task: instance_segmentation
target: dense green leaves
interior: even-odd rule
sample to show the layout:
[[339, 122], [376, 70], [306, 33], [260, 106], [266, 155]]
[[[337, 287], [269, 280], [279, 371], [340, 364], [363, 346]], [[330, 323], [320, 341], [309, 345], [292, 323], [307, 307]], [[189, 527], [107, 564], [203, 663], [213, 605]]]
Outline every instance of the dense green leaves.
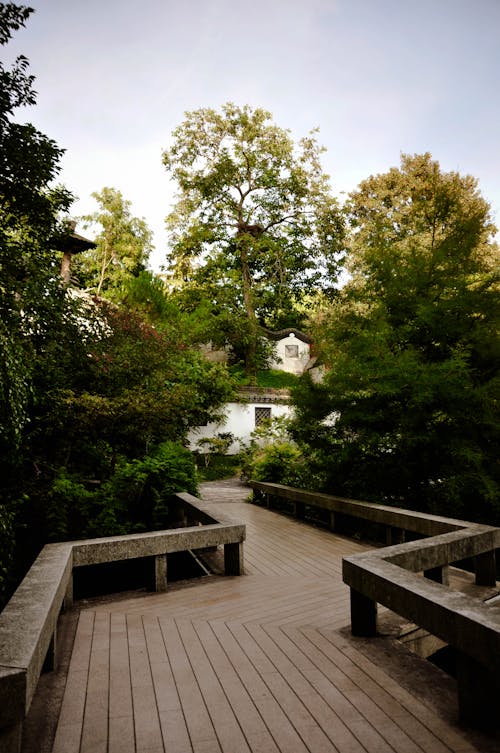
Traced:
[[349, 262], [352, 278], [335, 303], [317, 317], [316, 341], [328, 370], [323, 384], [300, 388], [298, 433], [321, 448], [330, 476], [329, 486], [342, 493], [460, 516], [497, 520], [500, 514], [499, 497], [500, 470], [496, 450], [500, 436], [499, 394], [500, 338], [499, 256], [497, 247], [490, 240], [493, 229], [487, 203], [480, 197], [474, 179], [441, 172], [437, 163], [427, 155], [402, 158], [402, 167], [364, 181], [350, 198], [349, 210], [354, 232]]
[[[24, 491], [11, 486], [19, 476], [24, 456], [23, 435], [30, 421], [31, 408], [37, 397], [33, 382], [34, 364], [37, 356], [46, 346], [50, 320], [56, 328], [61, 312], [57, 268], [51, 248], [52, 239], [58, 231], [58, 212], [69, 206], [70, 196], [64, 189], [55, 189], [48, 185], [57, 174], [62, 152], [55, 143], [29, 124], [18, 123], [14, 119], [16, 108], [34, 103], [33, 77], [28, 73], [28, 61], [20, 55], [10, 69], [0, 63], [0, 471], [2, 481], [2, 492], [0, 500], [0, 598], [5, 594], [15, 543], [15, 529], [17, 516], [25, 500]], [[23, 26], [32, 9], [8, 3], [0, 5], [0, 45], [7, 43], [13, 32]]]
[[193, 455], [178, 443], [166, 441], [156, 446], [149, 454], [129, 460], [121, 457], [113, 475], [99, 483], [92, 484], [64, 468], [58, 469], [47, 495], [46, 506], [46, 539], [59, 540], [122, 534], [162, 529], [169, 526], [172, 521], [171, 501], [173, 495], [181, 489], [196, 494], [195, 469]]

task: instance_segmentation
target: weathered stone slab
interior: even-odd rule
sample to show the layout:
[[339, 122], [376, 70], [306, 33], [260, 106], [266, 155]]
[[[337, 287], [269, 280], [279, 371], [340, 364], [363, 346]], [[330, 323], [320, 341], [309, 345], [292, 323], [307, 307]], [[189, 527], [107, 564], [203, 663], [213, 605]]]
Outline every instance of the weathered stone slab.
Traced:
[[72, 548], [70, 544], [52, 544], [44, 548], [15, 593], [0, 615], [0, 665], [23, 670], [26, 674], [26, 709], [29, 707], [48, 650], [57, 625], [57, 621], [72, 573]]

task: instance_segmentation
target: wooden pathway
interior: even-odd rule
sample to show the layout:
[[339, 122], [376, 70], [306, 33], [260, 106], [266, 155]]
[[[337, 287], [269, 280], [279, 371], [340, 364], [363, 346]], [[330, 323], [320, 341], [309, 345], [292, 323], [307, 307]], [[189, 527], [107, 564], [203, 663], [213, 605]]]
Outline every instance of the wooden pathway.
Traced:
[[456, 707], [442, 713], [423, 688], [430, 681], [435, 692], [449, 683], [440, 671], [417, 659], [408, 659], [408, 666], [417, 666], [414, 688], [409, 677], [398, 679], [387, 653], [372, 651], [366, 641], [349, 636], [349, 594], [341, 579], [341, 557], [363, 548], [359, 544], [243, 502], [248, 490], [230, 483], [204, 486], [202, 496], [236, 520], [246, 522], [245, 577], [212, 576], [163, 594], [145, 594], [136, 598], [103, 604], [81, 611], [52, 753], [465, 753], [495, 751], [495, 741], [472, 735], [455, 724]]

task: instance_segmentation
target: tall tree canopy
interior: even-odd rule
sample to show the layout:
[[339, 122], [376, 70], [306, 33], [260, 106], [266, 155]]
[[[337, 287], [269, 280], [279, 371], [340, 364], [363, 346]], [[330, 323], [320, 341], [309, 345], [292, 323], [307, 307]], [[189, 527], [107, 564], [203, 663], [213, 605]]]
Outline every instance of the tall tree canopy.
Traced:
[[303, 436], [324, 452], [323, 460], [330, 473], [329, 485], [351, 495], [473, 518], [500, 520], [500, 469], [497, 450], [500, 437], [500, 261], [488, 204], [478, 192], [477, 182], [469, 176], [443, 172], [429, 154], [402, 157], [401, 167], [365, 180], [351, 196], [348, 206], [353, 232], [349, 262], [352, 278], [335, 303], [318, 317], [315, 339], [329, 370], [322, 385], [306, 388], [299, 399]]
[[242, 323], [242, 338], [246, 343], [246, 366], [249, 373], [254, 372], [258, 325], [279, 326], [286, 322], [298, 297], [306, 291], [330, 284], [336, 277], [338, 258], [343, 246], [343, 225], [338, 207], [330, 192], [328, 180], [320, 165], [320, 150], [313, 133], [295, 144], [288, 131], [274, 125], [269, 112], [245, 106], [241, 108], [229, 103], [219, 112], [213, 109], [200, 109], [186, 114], [186, 119], [174, 132], [171, 146], [163, 153], [164, 164], [178, 186], [177, 204], [166, 220], [170, 232], [171, 252], [168, 259], [174, 278], [193, 288], [200, 285], [217, 304]]
[[[15, 118], [18, 108], [35, 103], [34, 78], [28, 71], [28, 60], [20, 55], [9, 68], [0, 63], [0, 479], [0, 601], [6, 586], [13, 553], [15, 520], [22, 496], [8, 493], [9, 484], [20, 477], [20, 468], [24, 454], [23, 441], [25, 429], [29, 424], [32, 405], [37, 398], [34, 382], [34, 365], [37, 355], [47, 347], [51, 331], [60, 330], [64, 306], [64, 295], [58, 283], [58, 267], [53, 248], [53, 241], [61, 230], [57, 214], [69, 206], [72, 197], [64, 189], [51, 187], [52, 180], [57, 176], [62, 150], [31, 124], [17, 122]], [[0, 44], [5, 45], [16, 30], [25, 25], [33, 9], [3, 2], [0, 6]]]
[[[48, 187], [59, 170], [59, 162], [62, 152], [55, 143], [28, 123], [22, 124], [14, 120], [16, 109], [36, 102], [33, 84], [34, 77], [28, 73], [28, 60], [20, 55], [9, 69], [0, 62], [0, 347], [3, 355], [0, 361], [0, 455], [3, 461], [15, 454], [21, 440], [21, 433], [27, 417], [27, 409], [30, 393], [30, 375], [34, 344], [42, 338], [47, 318], [45, 314], [58, 301], [56, 265], [50, 242], [57, 232], [57, 212], [70, 204], [70, 196], [65, 190]], [[0, 5], [0, 44], [6, 44], [14, 32], [24, 25], [32, 12], [30, 8], [7, 3]]]
[[92, 290], [98, 295], [104, 294], [111, 295], [131, 276], [135, 276], [145, 268], [152, 248], [152, 234], [144, 220], [131, 215], [131, 201], [125, 200], [120, 191], [105, 186], [101, 191], [91, 194], [99, 206], [98, 210], [82, 218], [87, 227], [97, 227], [96, 249], [82, 253], [77, 257], [74, 271], [84, 285]]

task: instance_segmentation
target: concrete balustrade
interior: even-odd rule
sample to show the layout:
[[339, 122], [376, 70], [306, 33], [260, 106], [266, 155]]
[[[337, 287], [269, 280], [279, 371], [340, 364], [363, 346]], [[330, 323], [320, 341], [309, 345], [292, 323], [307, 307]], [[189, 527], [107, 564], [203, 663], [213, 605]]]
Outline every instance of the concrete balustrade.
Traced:
[[183, 527], [156, 532], [51, 544], [45, 546], [15, 593], [0, 615], [0, 752], [5, 753], [19, 753], [21, 748], [23, 721], [29, 709], [43, 667], [50, 668], [57, 664], [57, 623], [61, 611], [73, 604], [73, 568], [145, 557], [154, 557], [155, 587], [157, 591], [165, 591], [167, 587], [167, 554], [175, 552], [224, 546], [225, 573], [229, 575], [243, 575], [243, 544], [245, 537], [245, 526], [231, 521], [223, 516], [214, 517], [209, 507], [187, 492], [176, 495], [178, 511], [182, 513]]
[[[266, 495], [268, 507], [273, 496], [295, 502], [297, 513], [304, 518], [304, 506], [328, 510], [333, 515], [339, 513], [386, 526], [388, 546], [343, 558], [343, 580], [351, 588], [351, 627], [353, 635], [371, 637], [377, 635], [377, 603], [381, 604], [428, 631], [456, 649], [457, 661], [457, 686], [460, 718], [465, 722], [483, 728], [496, 727], [500, 718], [500, 607], [486, 605], [481, 599], [448, 589], [448, 569], [451, 564], [468, 560], [474, 565], [476, 585], [496, 586], [496, 549], [500, 548], [500, 529], [489, 526], [415, 512], [397, 508], [296, 489], [282, 485], [250, 481], [250, 486], [258, 492]], [[403, 543], [406, 530], [428, 538]]]

